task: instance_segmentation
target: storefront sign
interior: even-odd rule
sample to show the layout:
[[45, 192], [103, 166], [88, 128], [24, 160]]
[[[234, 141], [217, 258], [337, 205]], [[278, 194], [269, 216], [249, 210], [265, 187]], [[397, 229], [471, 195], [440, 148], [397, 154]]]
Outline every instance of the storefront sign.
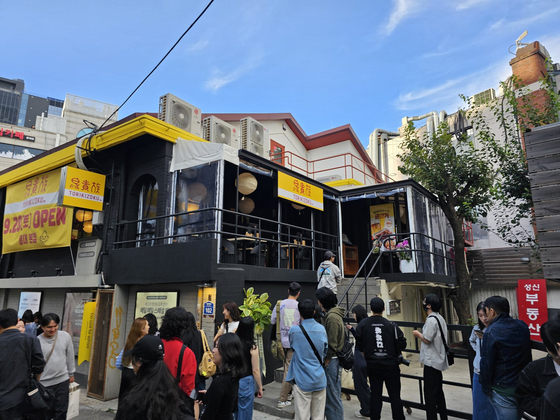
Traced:
[[42, 292], [21, 292], [20, 297], [18, 313], [18, 317], [21, 318], [24, 312], [29, 309], [34, 313], [39, 311], [40, 309], [41, 296]]
[[81, 328], [80, 341], [78, 355], [78, 365], [85, 361], [90, 361], [91, 354], [93, 333], [94, 327], [95, 318], [96, 302], [88, 302], [83, 305], [84, 307]]
[[54, 170], [7, 187], [3, 226], [3, 234], [2, 253], [8, 253], [38, 249], [70, 246], [73, 210], [68, 208], [57, 206], [57, 201], [60, 182], [60, 170]]
[[302, 205], [323, 211], [324, 207], [323, 202], [323, 191], [322, 189], [311, 184], [291, 176], [279, 171], [278, 174], [278, 196]]
[[372, 241], [383, 235], [395, 234], [395, 224], [394, 211], [393, 204], [384, 204], [378, 205], [370, 206], [371, 233]]
[[73, 167], [67, 166], [62, 169], [61, 175], [60, 190], [58, 200], [58, 204], [62, 206], [78, 207], [98, 211], [102, 211], [105, 186], [105, 175], [79, 169]]
[[143, 317], [149, 313], [153, 313], [158, 319], [158, 325], [161, 325], [162, 319], [167, 309], [176, 307], [178, 303], [178, 292], [137, 292], [135, 318]]
[[525, 322], [529, 327], [531, 339], [537, 341], [542, 341], [540, 334], [540, 329], [543, 323], [548, 320], [548, 314], [546, 280], [542, 279], [536, 280], [518, 280], [517, 297], [518, 301], [519, 319]]
[[17, 131], [0, 127], [0, 136], [3, 137], [7, 137], [12, 138], [29, 141], [35, 141], [35, 137], [25, 135], [24, 132]]

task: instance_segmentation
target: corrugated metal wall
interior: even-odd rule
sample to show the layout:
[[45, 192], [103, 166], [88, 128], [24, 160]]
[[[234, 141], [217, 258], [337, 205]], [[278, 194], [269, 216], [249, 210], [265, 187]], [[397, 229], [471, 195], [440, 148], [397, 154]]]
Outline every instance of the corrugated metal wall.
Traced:
[[471, 290], [470, 299], [469, 305], [471, 309], [471, 313], [476, 321], [476, 307], [480, 301], [484, 301], [487, 297], [498, 295], [507, 298], [510, 304], [510, 315], [514, 318], [518, 318], [518, 312], [516, 291], [515, 288], [509, 287], [482, 287]]

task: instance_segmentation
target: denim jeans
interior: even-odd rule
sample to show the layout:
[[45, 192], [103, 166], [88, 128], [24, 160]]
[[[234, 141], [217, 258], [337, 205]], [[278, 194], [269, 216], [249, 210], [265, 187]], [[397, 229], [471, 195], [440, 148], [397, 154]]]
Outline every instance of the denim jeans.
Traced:
[[237, 411], [235, 414], [235, 420], [251, 420], [253, 416], [254, 390], [254, 379], [252, 375], [240, 379], [239, 383], [238, 402], [238, 406]]
[[522, 418], [519, 412], [517, 403], [515, 397], [504, 396], [494, 391], [491, 392], [490, 402], [494, 409], [495, 413], [495, 418], [498, 420], [518, 420]]
[[327, 381], [326, 395], [325, 416], [327, 420], [344, 420], [342, 401], [341, 398], [341, 371], [342, 371], [337, 358], [333, 358], [325, 369]]
[[475, 373], [473, 375], [472, 399], [473, 401], [473, 420], [495, 420], [496, 418], [494, 409], [490, 402], [489, 397], [483, 393], [482, 386], [479, 381], [479, 375]]

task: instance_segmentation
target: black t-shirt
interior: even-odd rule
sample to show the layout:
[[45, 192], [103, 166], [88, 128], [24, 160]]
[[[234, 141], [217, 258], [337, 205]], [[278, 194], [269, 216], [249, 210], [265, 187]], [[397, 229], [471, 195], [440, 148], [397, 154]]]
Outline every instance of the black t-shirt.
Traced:
[[206, 406], [204, 412], [201, 417], [201, 420], [229, 420], [233, 419], [233, 412], [237, 407], [237, 402], [239, 387], [239, 379], [232, 378], [231, 372], [227, 372], [227, 373], [215, 376], [206, 394], [205, 399]]

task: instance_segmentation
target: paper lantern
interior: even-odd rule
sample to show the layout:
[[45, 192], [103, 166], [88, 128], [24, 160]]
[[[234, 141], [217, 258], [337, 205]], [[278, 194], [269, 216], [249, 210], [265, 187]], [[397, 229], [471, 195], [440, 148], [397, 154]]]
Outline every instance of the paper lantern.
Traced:
[[291, 204], [293, 208], [299, 211], [303, 210], [304, 208], [305, 210], [305, 206], [300, 205], [292, 202]]
[[[257, 179], [250, 173], [246, 172], [239, 175], [239, 192], [244, 195], [248, 195], [252, 193], [257, 189], [258, 183]], [[237, 187], [237, 179], [235, 184]]]
[[247, 197], [243, 197], [238, 203], [238, 207], [240, 212], [247, 214], [249, 214], [254, 210], [255, 206], [254, 202], [251, 198]]
[[87, 233], [92, 233], [93, 227], [92, 222], [90, 221], [85, 221], [83, 227], [83, 231]]
[[77, 221], [78, 220], [80, 222], [86, 222], [92, 220], [93, 216], [93, 212], [84, 210], [77, 210], [75, 216]]
[[187, 192], [188, 198], [190, 202], [199, 203], [206, 198], [207, 194], [208, 194], [207, 189], [203, 184], [199, 182], [191, 183], [187, 188]]

